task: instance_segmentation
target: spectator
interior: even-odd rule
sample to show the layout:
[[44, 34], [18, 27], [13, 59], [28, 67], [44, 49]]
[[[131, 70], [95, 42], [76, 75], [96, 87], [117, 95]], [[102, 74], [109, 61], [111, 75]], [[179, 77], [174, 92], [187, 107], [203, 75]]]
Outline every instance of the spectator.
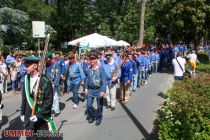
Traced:
[[187, 56], [188, 59], [189, 57], [189, 60], [194, 61], [192, 62], [197, 63], [198, 62], [197, 55], [196, 55], [194, 50], [193, 49], [192, 53]]
[[6, 64], [9, 69], [10, 67], [10, 66], [15, 60], [14, 56], [12, 55], [14, 55], [14, 51], [12, 50], [10, 50], [9, 54], [6, 58]]
[[[3, 106], [2, 97], [2, 93], [0, 93], [0, 128], [1, 130], [2, 122], [2, 112]], [[0, 137], [1, 139], [1, 135]]]
[[6, 64], [5, 65], [3, 56], [0, 56], [0, 92], [3, 93], [7, 92], [7, 82], [8, 70]]
[[183, 79], [183, 75], [185, 71], [185, 67], [186, 61], [183, 57], [182, 59], [183, 56], [182, 53], [178, 53], [177, 58], [175, 58], [172, 60], [172, 64], [174, 68], [174, 79], [177, 80], [182, 80]]
[[11, 65], [10, 70], [11, 77], [12, 85], [13, 94], [16, 94], [17, 86], [17, 81], [18, 83], [17, 78], [18, 72], [17, 68], [15, 64], [15, 63], [14, 61]]
[[196, 72], [195, 71], [196, 67], [196, 63], [192, 60], [188, 60], [188, 64], [191, 66], [190, 73], [191, 77], [196, 78]]
[[[16, 53], [15, 60], [15, 65], [18, 72], [19, 72], [19, 69], [21, 65], [21, 56], [17, 54]], [[20, 80], [19, 74], [18, 73], [17, 82], [17, 86], [19, 89], [20, 82], [19, 84]]]
[[26, 65], [25, 67], [24, 62], [22, 59], [22, 63], [19, 69], [18, 70], [18, 74], [20, 78], [20, 83], [21, 95], [25, 94], [24, 93], [24, 90], [23, 92], [24, 88], [24, 78], [26, 74], [27, 74], [25, 68], [26, 70]]

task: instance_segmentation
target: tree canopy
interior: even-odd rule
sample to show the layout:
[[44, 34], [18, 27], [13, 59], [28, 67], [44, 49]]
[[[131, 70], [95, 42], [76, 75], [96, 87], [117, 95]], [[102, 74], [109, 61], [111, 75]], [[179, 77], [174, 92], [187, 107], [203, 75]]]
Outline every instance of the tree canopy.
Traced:
[[[31, 22], [37, 20], [44, 21], [54, 29], [57, 33], [50, 39], [55, 46], [59, 47], [62, 42], [66, 42], [85, 35], [96, 32], [113, 38], [117, 40], [124, 40], [132, 44], [137, 43], [139, 38], [139, 32], [141, 8], [141, 0], [77, 0], [0, 0], [0, 36], [4, 41], [5, 44], [21, 44], [23, 41], [28, 42], [33, 42]], [[202, 37], [207, 41], [210, 36], [209, 34], [210, 28], [208, 25], [210, 24], [210, 2], [206, 0], [192, 0], [188, 1], [184, 0], [147, 0], [145, 15], [145, 20], [144, 43], [157, 43], [157, 41], [168, 42], [170, 41], [175, 43], [182, 42], [199, 44]]]

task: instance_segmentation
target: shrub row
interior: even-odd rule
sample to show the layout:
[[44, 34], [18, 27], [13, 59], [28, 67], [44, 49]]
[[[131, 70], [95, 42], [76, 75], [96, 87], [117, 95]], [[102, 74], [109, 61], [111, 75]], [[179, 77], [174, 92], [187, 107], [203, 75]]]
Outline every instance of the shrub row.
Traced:
[[163, 106], [161, 107], [159, 117], [159, 129], [158, 136], [160, 140], [195, 140], [193, 139], [205, 140], [210, 139], [210, 75], [205, 73], [199, 73], [196, 80], [188, 79], [184, 81], [180, 82], [175, 82], [173, 87], [167, 93], [167, 99]]
[[209, 73], [210, 75], [210, 63], [209, 58], [207, 54], [198, 54], [198, 59], [200, 63], [198, 64], [196, 69], [201, 72]]

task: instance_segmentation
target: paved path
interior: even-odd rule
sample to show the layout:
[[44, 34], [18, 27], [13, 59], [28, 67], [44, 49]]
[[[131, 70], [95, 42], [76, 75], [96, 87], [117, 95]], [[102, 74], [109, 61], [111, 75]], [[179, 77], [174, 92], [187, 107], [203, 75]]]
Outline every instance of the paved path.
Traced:
[[[171, 82], [173, 78], [172, 75], [165, 73], [157, 73], [148, 80], [148, 84], [137, 90], [131, 97], [128, 104], [124, 105], [117, 102], [115, 111], [111, 111], [104, 108], [103, 119], [101, 125], [96, 127], [94, 123], [90, 124], [86, 121], [86, 116], [84, 115], [86, 102], [81, 103], [76, 110], [72, 108], [72, 103], [70, 98], [73, 94], [67, 94], [61, 97], [61, 105], [62, 111], [59, 117], [55, 117], [55, 122], [59, 128], [61, 125], [60, 132], [64, 134], [63, 140], [69, 139], [74, 140], [132, 140], [151, 139], [150, 133], [154, 127], [153, 122], [155, 119], [160, 105], [163, 101], [162, 94], [165, 90], [165, 89], [169, 87]], [[20, 95], [13, 95], [10, 93], [3, 95], [4, 99], [5, 108], [3, 114], [3, 125], [1, 130], [8, 129], [22, 129], [22, 125], [19, 118], [21, 97]], [[15, 139], [26, 139], [24, 138], [12, 138]], [[12, 139], [10, 138], [3, 138], [6, 139]], [[154, 136], [152, 139], [155, 139]]]

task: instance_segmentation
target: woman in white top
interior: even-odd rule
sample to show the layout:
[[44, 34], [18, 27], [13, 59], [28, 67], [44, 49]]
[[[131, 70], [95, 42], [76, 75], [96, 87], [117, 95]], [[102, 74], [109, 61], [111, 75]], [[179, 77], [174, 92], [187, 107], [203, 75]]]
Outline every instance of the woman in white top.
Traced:
[[3, 93], [7, 92], [7, 82], [8, 70], [6, 64], [5, 65], [3, 56], [0, 56], [0, 92]]

